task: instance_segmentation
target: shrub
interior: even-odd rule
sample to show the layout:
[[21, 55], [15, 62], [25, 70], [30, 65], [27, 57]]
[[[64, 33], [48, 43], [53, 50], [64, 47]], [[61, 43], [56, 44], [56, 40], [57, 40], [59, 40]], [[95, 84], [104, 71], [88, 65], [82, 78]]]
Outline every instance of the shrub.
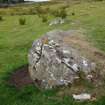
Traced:
[[43, 24], [44, 23], [48, 21], [47, 16], [43, 16], [45, 15], [41, 16]]
[[53, 16], [58, 17], [59, 17], [59, 11], [57, 10], [53, 10], [51, 13]]
[[3, 19], [2, 15], [1, 17], [0, 15], [0, 21], [4, 20]]
[[40, 6], [39, 7], [35, 7], [37, 8], [35, 9], [37, 14], [47, 14], [49, 10], [49, 8], [44, 8]]
[[37, 13], [35, 9], [36, 8], [32, 8], [30, 9], [28, 14], [32, 15]]
[[67, 14], [65, 9], [61, 9], [60, 13], [60, 17], [63, 19], [67, 17]]
[[21, 25], [25, 25], [26, 23], [26, 19], [24, 18], [20, 18], [19, 21], [20, 26]]
[[62, 9], [58, 10], [52, 11], [52, 14], [56, 17], [61, 17], [63, 19], [67, 17], [67, 14], [65, 9]]
[[104, 1], [102, 0], [93, 0], [96, 1]]
[[62, 7], [59, 8], [63, 9], [67, 9], [69, 6], [69, 4], [65, 4], [67, 5], [63, 5]]
[[73, 17], [75, 14], [74, 12], [71, 13]]

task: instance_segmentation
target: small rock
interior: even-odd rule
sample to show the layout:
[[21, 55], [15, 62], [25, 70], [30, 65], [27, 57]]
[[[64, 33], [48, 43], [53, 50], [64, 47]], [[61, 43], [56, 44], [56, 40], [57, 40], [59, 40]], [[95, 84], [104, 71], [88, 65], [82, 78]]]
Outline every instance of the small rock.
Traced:
[[73, 98], [76, 100], [80, 100], [81, 101], [86, 100], [90, 100], [91, 99], [91, 95], [87, 93], [83, 93], [76, 95], [77, 94], [73, 94]]
[[57, 18], [55, 19], [49, 23], [49, 26], [60, 24], [64, 24], [65, 22], [65, 20], [61, 18]]

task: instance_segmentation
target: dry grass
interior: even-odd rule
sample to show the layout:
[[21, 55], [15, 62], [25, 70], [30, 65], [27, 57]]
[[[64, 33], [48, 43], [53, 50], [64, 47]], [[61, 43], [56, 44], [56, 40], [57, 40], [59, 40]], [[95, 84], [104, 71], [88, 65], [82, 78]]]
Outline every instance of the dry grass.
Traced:
[[102, 51], [101, 51], [95, 47], [94, 46], [90, 41], [89, 43], [89, 41], [85, 36], [87, 35], [83, 35], [83, 32], [82, 32], [78, 30], [79, 31], [77, 31], [74, 33], [72, 33], [74, 34], [64, 38], [64, 40], [67, 44], [68, 43], [73, 47], [79, 50], [81, 53], [82, 54], [88, 58], [89, 58], [93, 61], [101, 64], [105, 66], [105, 53]]

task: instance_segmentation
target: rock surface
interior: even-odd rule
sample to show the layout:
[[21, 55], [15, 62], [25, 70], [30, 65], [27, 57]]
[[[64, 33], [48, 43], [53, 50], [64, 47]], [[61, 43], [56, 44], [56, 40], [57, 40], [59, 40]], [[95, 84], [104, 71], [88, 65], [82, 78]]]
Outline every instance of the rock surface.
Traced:
[[75, 79], [79, 78], [79, 72], [83, 72], [86, 76], [90, 75], [88, 74], [97, 68], [96, 67], [95, 63], [91, 61], [91, 60], [84, 57], [79, 51], [68, 44], [65, 40], [66, 37], [68, 36], [72, 36], [75, 32], [75, 30], [65, 31], [58, 30], [54, 30], [54, 31], [49, 32], [45, 35], [39, 39], [34, 41], [31, 49], [30, 50], [28, 57], [29, 59], [29, 69], [30, 75], [33, 80], [37, 86], [48, 89], [56, 86], [67, 85], [72, 84]]
[[76, 100], [82, 100], [80, 101], [86, 100], [90, 100], [91, 99], [91, 95], [86, 93], [82, 93], [80, 94], [76, 95], [78, 94], [73, 94], [73, 98]]
[[66, 20], [61, 18], [56, 18], [56, 19], [50, 22], [49, 25], [50, 26], [60, 24], [64, 24]]

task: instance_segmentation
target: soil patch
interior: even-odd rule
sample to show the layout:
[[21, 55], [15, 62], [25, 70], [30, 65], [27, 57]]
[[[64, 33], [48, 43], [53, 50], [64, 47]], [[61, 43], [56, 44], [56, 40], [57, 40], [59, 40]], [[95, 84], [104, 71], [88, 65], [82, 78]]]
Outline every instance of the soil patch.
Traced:
[[29, 75], [28, 69], [28, 65], [23, 65], [25, 66], [22, 66], [15, 70], [15, 73], [14, 71], [9, 80], [9, 84], [14, 86], [18, 88], [20, 88], [30, 84], [33, 84], [33, 82]]

